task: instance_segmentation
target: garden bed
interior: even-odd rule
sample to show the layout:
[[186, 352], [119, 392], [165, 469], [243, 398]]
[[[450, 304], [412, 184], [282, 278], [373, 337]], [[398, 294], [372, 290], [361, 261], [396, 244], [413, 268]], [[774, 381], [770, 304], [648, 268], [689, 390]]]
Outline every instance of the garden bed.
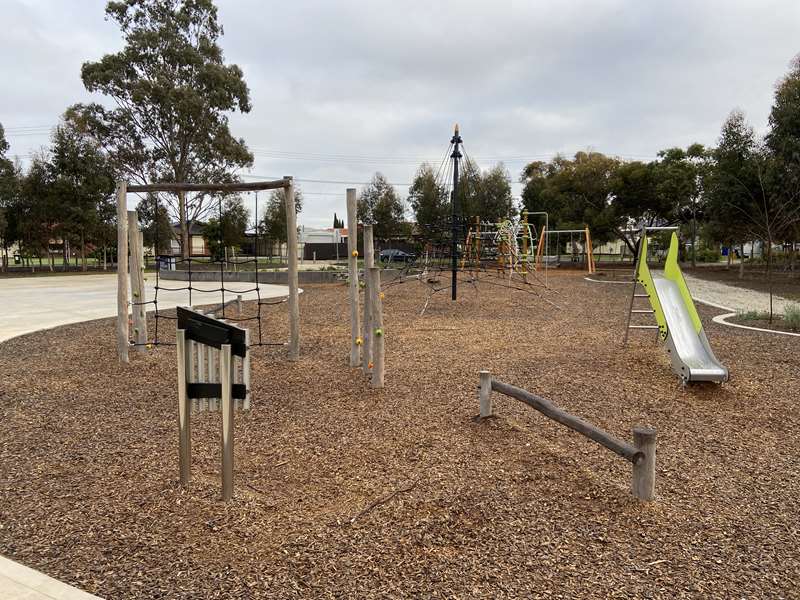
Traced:
[[[434, 295], [423, 317], [424, 287], [414, 280], [385, 289], [386, 389], [370, 390], [360, 371], [348, 368], [349, 329], [346, 285], [308, 285], [301, 296], [302, 360], [288, 364], [283, 347], [260, 347], [253, 351], [254, 410], [236, 416], [236, 498], [228, 505], [219, 500], [220, 425], [217, 413], [194, 416], [192, 484], [188, 492], [178, 488], [175, 348], [163, 345], [121, 367], [116, 361], [113, 319], [68, 326], [0, 343], [0, 553], [106, 598], [509, 597], [584, 598], [611, 597], [792, 597], [800, 591], [800, 457], [800, 413], [797, 407], [797, 344], [793, 338], [722, 327], [710, 321], [715, 312], [699, 306], [713, 350], [732, 373], [729, 384], [681, 387], [653, 336], [635, 333], [627, 349], [620, 348], [630, 288], [587, 283], [582, 273], [554, 271], [548, 277], [558, 292], [543, 292], [560, 310], [529, 293], [487, 281], [461, 285], [459, 302], [450, 303], [448, 290]], [[658, 428], [657, 501], [641, 505], [630, 494], [630, 465], [594, 443], [550, 421], [517, 401], [494, 395], [497, 418], [476, 422], [478, 370], [550, 399], [622, 439], [630, 440], [634, 424]], [[285, 304], [265, 307], [264, 340], [286, 340], [288, 333]]]
[[741, 315], [737, 315], [726, 319], [729, 323], [777, 331], [796, 333], [800, 333], [800, 328], [791, 326], [782, 316], [778, 315], [774, 316], [772, 322], [767, 318], [762, 317], [756, 318]]

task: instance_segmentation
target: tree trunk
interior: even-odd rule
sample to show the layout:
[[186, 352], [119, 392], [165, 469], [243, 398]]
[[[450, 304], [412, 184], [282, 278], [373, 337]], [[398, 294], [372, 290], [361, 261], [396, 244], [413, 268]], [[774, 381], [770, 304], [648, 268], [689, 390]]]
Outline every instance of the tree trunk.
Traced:
[[68, 269], [69, 265], [69, 243], [65, 238], [62, 245], [63, 247], [63, 260], [62, 269], [65, 273]]
[[740, 244], [740, 261], [738, 278], [743, 280], [744, 272], [744, 262], [745, 258], [744, 253], [744, 243]]
[[106, 271], [107, 269], [107, 249], [104, 245], [103, 250], [103, 270]]
[[769, 323], [772, 324], [773, 320], [773, 290], [772, 267], [772, 240], [771, 235], [768, 237], [767, 258], [767, 274], [769, 294]]
[[84, 229], [81, 232], [81, 255], [82, 271], [85, 272], [87, 271], [86, 255], [85, 234]]
[[189, 243], [189, 238], [188, 217], [184, 191], [180, 191], [178, 194], [178, 205], [182, 252], [182, 257], [184, 260], [189, 258], [191, 250]]
[[733, 246], [730, 242], [728, 245], [727, 263], [726, 270], [730, 270], [732, 262]]
[[48, 250], [49, 264], [49, 268], [50, 272], [54, 272], [54, 258], [53, 253], [49, 251], [49, 247]]
[[691, 250], [692, 254], [691, 259], [691, 264], [694, 269], [697, 266], [696, 261], [696, 220], [693, 214], [692, 224], [691, 245]]

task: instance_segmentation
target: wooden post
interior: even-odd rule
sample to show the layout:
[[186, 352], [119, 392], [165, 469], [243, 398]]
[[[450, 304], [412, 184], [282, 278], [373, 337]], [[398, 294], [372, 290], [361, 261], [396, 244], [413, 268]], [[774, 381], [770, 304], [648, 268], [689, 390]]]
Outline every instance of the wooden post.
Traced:
[[523, 246], [522, 250], [523, 256], [522, 266], [523, 280], [527, 281], [528, 265], [528, 240], [529, 242], [528, 234], [529, 230], [528, 223], [528, 214], [525, 210], [522, 217], [522, 238]]
[[237, 295], [236, 301], [237, 311], [237, 316], [241, 317], [242, 313], [243, 305], [243, 299], [242, 295]]
[[130, 270], [129, 274], [131, 291], [131, 309], [133, 320], [135, 348], [139, 352], [144, 354], [147, 350], [147, 329], [145, 305], [146, 297], [144, 281], [144, 266], [143, 239], [138, 222], [138, 213], [134, 211], [127, 211], [128, 225], [128, 235], [130, 254]]
[[373, 301], [374, 297], [373, 290], [373, 280], [370, 274], [371, 270], [374, 266], [374, 250], [373, 225], [364, 225], [363, 232], [364, 266], [364, 276], [365, 284], [363, 309], [362, 332], [362, 338], [363, 342], [362, 351], [362, 366], [364, 375], [369, 375], [370, 371], [370, 364], [374, 359], [374, 354], [373, 349], [374, 343], [373, 326]]
[[357, 245], [357, 207], [356, 190], [352, 188], [347, 188], [347, 197], [348, 239], [347, 238], [348, 256], [349, 288], [351, 330], [350, 361], [350, 367], [357, 367], [361, 362], [361, 354], [358, 341], [360, 336], [359, 311], [359, 291]]
[[191, 439], [190, 408], [186, 385], [190, 370], [189, 360], [190, 356], [187, 350], [184, 330], [178, 329], [176, 336], [178, 387], [178, 410], [179, 432], [179, 462], [180, 484], [183, 488], [188, 488], [190, 477], [191, 455]]
[[[547, 229], [545, 225], [541, 231], [537, 248], [535, 260], [535, 270], [540, 271], [542, 267], [542, 259], [543, 251], [546, 245], [546, 241]], [[546, 256], [544, 260], [547, 260]]]
[[250, 329], [245, 329], [245, 338], [246, 354], [243, 360], [242, 371], [243, 384], [245, 385], [246, 392], [243, 407], [244, 410], [249, 410], [251, 406], [251, 376], [250, 378], [251, 369], [250, 356], [251, 358], [250, 347]]
[[289, 296], [288, 300], [289, 312], [290, 334], [288, 358], [291, 362], [299, 359], [300, 345], [300, 328], [298, 278], [298, 248], [295, 197], [294, 185], [291, 177], [285, 176], [284, 180], [288, 183], [284, 188], [287, 228], [287, 252]]
[[128, 240], [127, 227], [128, 223], [127, 212], [127, 183], [123, 181], [117, 181], [117, 188], [117, 274], [117, 302], [118, 306], [117, 325], [117, 348], [119, 361], [123, 363], [129, 362], [128, 289]]
[[373, 365], [371, 383], [371, 387], [376, 388], [384, 388], [384, 382], [385, 366], [384, 355], [385, 333], [383, 327], [383, 313], [381, 293], [381, 268], [372, 266], [369, 270], [370, 282], [372, 323], [372, 328], [370, 332], [372, 337], [372, 355]]
[[234, 408], [232, 394], [232, 356], [230, 344], [223, 344], [221, 348], [220, 361], [220, 376], [222, 403], [222, 497], [225, 502], [229, 501], [233, 498], [234, 450]]
[[655, 497], [655, 476], [656, 454], [656, 430], [637, 426], [633, 430], [634, 445], [644, 454], [644, 458], [637, 463], [633, 463], [633, 478], [632, 491], [634, 496], [643, 501], [652, 501]]
[[480, 373], [480, 389], [479, 393], [480, 411], [480, 418], [484, 418], [492, 416], [493, 410], [491, 396], [492, 391], [491, 384], [492, 379], [490, 371], [482, 370]]

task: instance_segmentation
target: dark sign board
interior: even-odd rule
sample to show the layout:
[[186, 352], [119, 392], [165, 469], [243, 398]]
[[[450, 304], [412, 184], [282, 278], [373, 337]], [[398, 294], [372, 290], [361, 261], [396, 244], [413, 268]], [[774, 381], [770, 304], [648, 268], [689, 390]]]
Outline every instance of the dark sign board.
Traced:
[[245, 330], [234, 325], [223, 322], [190, 309], [178, 306], [177, 311], [178, 329], [184, 330], [186, 339], [219, 349], [223, 345], [227, 344], [231, 346], [232, 355], [236, 356], [245, 357], [247, 350], [245, 339]]

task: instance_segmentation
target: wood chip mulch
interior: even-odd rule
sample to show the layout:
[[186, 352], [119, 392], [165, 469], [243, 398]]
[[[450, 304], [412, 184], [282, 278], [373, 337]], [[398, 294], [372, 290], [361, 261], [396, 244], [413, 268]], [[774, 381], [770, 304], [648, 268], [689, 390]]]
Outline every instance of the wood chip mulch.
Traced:
[[[434, 295], [422, 317], [426, 291], [414, 281], [386, 289], [387, 388], [372, 391], [359, 371], [348, 368], [349, 312], [345, 285], [306, 286], [301, 298], [303, 359], [289, 364], [283, 347], [260, 347], [253, 354], [254, 409], [236, 417], [236, 474], [234, 502], [220, 502], [220, 416], [214, 412], [194, 415], [192, 483], [188, 492], [178, 487], [175, 348], [161, 346], [121, 367], [116, 361], [112, 319], [73, 325], [16, 338], [0, 345], [0, 553], [105, 598], [343, 598], [433, 597], [444, 598], [800, 598], [800, 400], [798, 343], [795, 339], [722, 327], [712, 323], [710, 309], [699, 307], [715, 352], [733, 375], [730, 384], [682, 388], [651, 333], [636, 333], [628, 349], [621, 348], [629, 288], [587, 282], [577, 273], [557, 273], [550, 278], [557, 291], [544, 293], [560, 310], [528, 293], [495, 285], [462, 285], [461, 299], [453, 305], [444, 291]], [[657, 502], [642, 505], [629, 494], [631, 464], [512, 399], [494, 395], [497, 418], [476, 422], [478, 370], [489, 369], [496, 378], [529, 390], [629, 441], [634, 424], [658, 428]], [[286, 304], [265, 307], [265, 338], [287, 339]], [[161, 331], [174, 336], [174, 322], [161, 321]]]

